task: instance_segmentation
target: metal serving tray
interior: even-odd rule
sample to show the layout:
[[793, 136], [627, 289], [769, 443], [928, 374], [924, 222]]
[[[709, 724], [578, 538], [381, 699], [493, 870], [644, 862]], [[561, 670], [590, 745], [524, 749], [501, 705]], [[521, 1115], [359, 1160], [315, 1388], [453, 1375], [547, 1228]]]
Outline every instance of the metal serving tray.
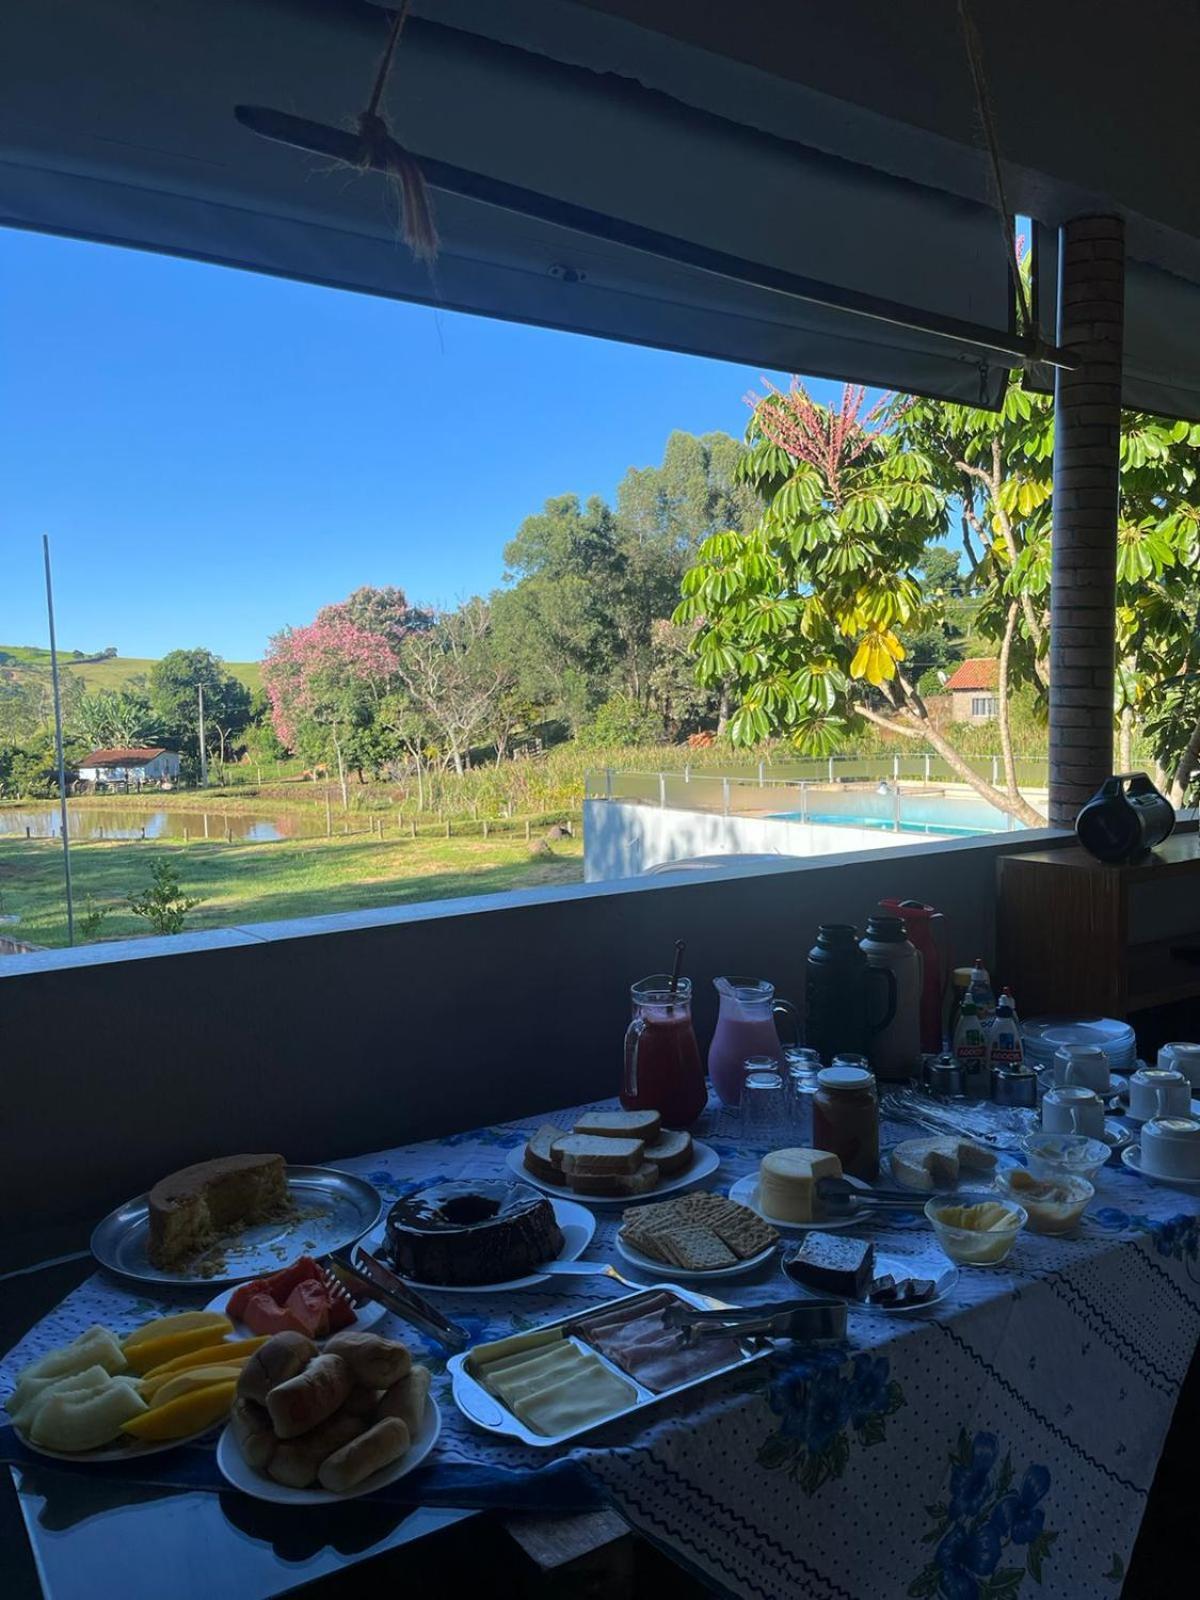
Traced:
[[148, 1194], [139, 1195], [113, 1211], [94, 1229], [90, 1251], [101, 1266], [124, 1277], [165, 1288], [214, 1290], [279, 1270], [301, 1255], [321, 1255], [351, 1244], [375, 1226], [384, 1207], [380, 1196], [371, 1184], [351, 1174], [327, 1167], [289, 1165], [286, 1170], [289, 1189], [298, 1214], [255, 1224], [205, 1249], [187, 1271], [168, 1271], [153, 1266], [146, 1252], [149, 1232]]
[[[536, 1448], [554, 1448], [617, 1421], [625, 1420], [665, 1400], [747, 1366], [772, 1353], [770, 1344], [751, 1338], [737, 1339], [742, 1356], [726, 1365], [656, 1394], [581, 1337], [569, 1335], [575, 1343], [598, 1357], [609, 1370], [637, 1389], [637, 1400], [620, 1412], [562, 1434], [544, 1435], [530, 1429], [470, 1374], [467, 1365], [473, 1355], [471, 1350], [452, 1357], [446, 1366], [452, 1380], [452, 1395], [461, 1412], [472, 1422], [488, 1431], [514, 1438]], [[659, 1283], [541, 1324], [521, 1331], [529, 1333], [578, 1322], [584, 1317], [623, 1306], [663, 1291], [700, 1310], [721, 1307], [723, 1303], [673, 1283]]]

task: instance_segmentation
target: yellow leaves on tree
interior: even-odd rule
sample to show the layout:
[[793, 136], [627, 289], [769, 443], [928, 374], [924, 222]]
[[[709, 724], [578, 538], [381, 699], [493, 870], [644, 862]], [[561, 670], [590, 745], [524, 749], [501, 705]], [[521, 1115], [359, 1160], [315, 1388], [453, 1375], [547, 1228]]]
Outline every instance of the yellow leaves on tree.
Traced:
[[864, 679], [875, 688], [895, 677], [898, 662], [904, 659], [906, 652], [896, 635], [889, 630], [872, 630], [865, 634], [858, 645], [851, 663], [850, 676], [856, 679]]

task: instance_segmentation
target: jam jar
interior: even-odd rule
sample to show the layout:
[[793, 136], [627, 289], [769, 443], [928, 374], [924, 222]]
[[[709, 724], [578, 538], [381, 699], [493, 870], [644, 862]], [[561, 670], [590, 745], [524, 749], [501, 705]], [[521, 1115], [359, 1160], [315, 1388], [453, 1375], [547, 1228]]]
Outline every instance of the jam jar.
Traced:
[[867, 1181], [877, 1178], [879, 1162], [879, 1109], [874, 1075], [864, 1067], [834, 1066], [820, 1071], [817, 1076], [817, 1089], [812, 1101], [813, 1147], [839, 1156], [845, 1174]]

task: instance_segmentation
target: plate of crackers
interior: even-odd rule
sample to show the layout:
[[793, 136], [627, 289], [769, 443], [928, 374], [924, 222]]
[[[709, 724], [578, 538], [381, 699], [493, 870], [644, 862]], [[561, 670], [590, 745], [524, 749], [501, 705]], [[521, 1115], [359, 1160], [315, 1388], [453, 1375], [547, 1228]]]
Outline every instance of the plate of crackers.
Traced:
[[781, 1235], [750, 1209], [719, 1195], [702, 1193], [627, 1209], [617, 1236], [617, 1250], [627, 1263], [649, 1272], [659, 1273], [667, 1265], [673, 1279], [707, 1279], [733, 1276], [753, 1270], [771, 1259]]

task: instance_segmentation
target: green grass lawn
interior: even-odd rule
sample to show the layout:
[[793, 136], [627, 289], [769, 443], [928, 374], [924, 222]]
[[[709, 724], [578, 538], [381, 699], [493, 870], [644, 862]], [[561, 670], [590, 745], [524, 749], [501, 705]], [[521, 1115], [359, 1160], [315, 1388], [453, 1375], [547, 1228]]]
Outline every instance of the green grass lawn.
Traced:
[[[150, 930], [124, 904], [126, 896], [149, 885], [151, 862], [164, 855], [171, 858], [185, 892], [203, 899], [188, 918], [188, 931], [253, 922], [293, 918], [582, 881], [582, 843], [577, 839], [555, 841], [551, 855], [533, 855], [523, 839], [376, 839], [359, 837], [228, 845], [223, 843], [97, 842], [72, 845], [71, 856], [76, 917], [85, 913], [89, 896], [97, 907], [112, 906], [100, 936], [106, 939], [145, 934]], [[0, 839], [0, 913], [21, 918], [3, 931], [39, 946], [67, 944], [62, 855], [57, 841]]]

